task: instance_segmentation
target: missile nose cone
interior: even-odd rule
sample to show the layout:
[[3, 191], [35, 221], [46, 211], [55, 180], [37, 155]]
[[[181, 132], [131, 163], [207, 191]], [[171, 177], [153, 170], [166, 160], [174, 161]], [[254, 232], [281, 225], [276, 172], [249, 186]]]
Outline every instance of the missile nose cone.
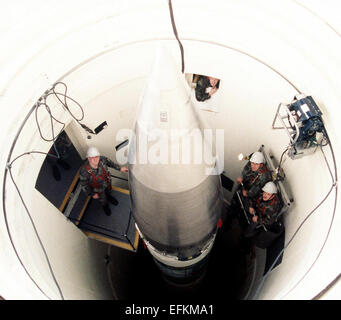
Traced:
[[190, 88], [186, 81], [184, 76], [180, 71], [169, 51], [163, 45], [156, 48], [155, 59], [142, 96], [140, 100], [136, 122], [140, 130], [144, 131], [140, 134], [149, 134], [157, 128], [165, 130], [176, 129], [190, 129], [197, 126], [197, 116], [192, 109], [193, 107], [190, 101]]
[[129, 155], [129, 177], [131, 204], [132, 211], [139, 230], [142, 235], [155, 249], [177, 257], [186, 258], [199, 254], [208, 241], [215, 234], [216, 226], [220, 216], [222, 203], [221, 186], [219, 175], [207, 175], [207, 169], [215, 166], [214, 157], [211, 153], [212, 147], [203, 134], [204, 124], [191, 101], [190, 94], [190, 88], [183, 75], [166, 48], [161, 47], [157, 49], [155, 61], [139, 104], [139, 108], [134, 128], [135, 136], [130, 146]]

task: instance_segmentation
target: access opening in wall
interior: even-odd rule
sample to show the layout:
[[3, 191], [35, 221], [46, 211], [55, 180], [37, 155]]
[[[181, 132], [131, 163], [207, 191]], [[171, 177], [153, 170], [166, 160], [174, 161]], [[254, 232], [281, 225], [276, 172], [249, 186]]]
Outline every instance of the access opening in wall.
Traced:
[[195, 89], [195, 97], [197, 101], [203, 102], [209, 99], [216, 93], [219, 88], [220, 83], [220, 79], [209, 76], [196, 74], [193, 74], [192, 84]]
[[82, 191], [79, 177], [80, 171], [84, 161], [76, 149], [67, 133], [63, 131], [59, 135], [50, 149], [41, 167], [36, 183], [35, 188], [47, 199], [69, 220], [73, 223], [90, 238], [129, 250], [136, 251], [138, 243], [138, 233], [135, 227], [135, 223], [130, 210], [129, 190], [123, 189], [118, 187], [112, 186], [115, 197], [118, 201], [118, 204], [110, 209], [114, 212], [111, 216], [106, 216], [100, 204]]

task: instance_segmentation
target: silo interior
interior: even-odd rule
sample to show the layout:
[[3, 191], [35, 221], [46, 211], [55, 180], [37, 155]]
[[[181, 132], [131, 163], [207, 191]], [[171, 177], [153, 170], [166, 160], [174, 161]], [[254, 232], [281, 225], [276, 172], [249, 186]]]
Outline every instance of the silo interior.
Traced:
[[[6, 232], [1, 232], [2, 254], [2, 296], [6, 299], [61, 299], [61, 291], [64, 299], [112, 299], [132, 295], [126, 289], [149, 284], [146, 275], [153, 273], [153, 268], [143, 251], [133, 253], [87, 237], [34, 187], [46, 156], [35, 152], [22, 156], [10, 167], [16, 185], [10, 180], [8, 161], [33, 150], [47, 153], [53, 144], [41, 138], [34, 115], [34, 106], [40, 97], [58, 81], [66, 82], [69, 95], [85, 109], [83, 123], [93, 129], [106, 120], [108, 126], [97, 135], [88, 135], [69, 114], [52, 99], [50, 107], [54, 117], [66, 125], [65, 130], [82, 160], [89, 145], [95, 145], [109, 158], [116, 159], [115, 146], [124, 140], [117, 136], [121, 129], [132, 128], [138, 103], [153, 61], [155, 50], [161, 42], [167, 47], [181, 68], [181, 55], [170, 21], [168, 1], [99, 1], [82, 1], [82, 5], [62, 1], [51, 4], [41, 1], [30, 4], [16, 2], [6, 5], [6, 20], [10, 28], [1, 28], [7, 45], [2, 52], [1, 106], [4, 111], [1, 159], [3, 188], [1, 225]], [[245, 163], [237, 160], [239, 153], [250, 154], [263, 145], [277, 162], [288, 144], [288, 137], [284, 131], [271, 129], [278, 104], [289, 103], [298, 92], [312, 95], [320, 107], [333, 150], [328, 146], [296, 161], [286, 157], [282, 165], [294, 202], [285, 218], [285, 244], [295, 236], [286, 249], [281, 262], [266, 278], [257, 299], [314, 299], [329, 285], [333, 284], [324, 297], [337, 298], [341, 289], [338, 280], [340, 258], [337, 229], [340, 224], [340, 216], [337, 211], [337, 178], [335, 165], [340, 157], [340, 128], [337, 123], [340, 95], [339, 75], [341, 40], [341, 26], [334, 14], [339, 5], [332, 1], [295, 1], [281, 0], [275, 4], [268, 1], [191, 1], [172, 1], [177, 30], [184, 48], [185, 73], [190, 77], [194, 74], [212, 75], [222, 80], [213, 110], [199, 110], [211, 129], [224, 129], [224, 173], [234, 182]], [[39, 114], [40, 130], [51, 138], [51, 120], [47, 111]], [[219, 252], [211, 267], [220, 271], [219, 258], [229, 267], [229, 256]], [[146, 270], [135, 270], [135, 260], [146, 261]], [[126, 180], [115, 179], [117, 187], [127, 188]], [[233, 195], [225, 189], [224, 194], [227, 204]], [[61, 130], [63, 126], [55, 121], [55, 131]], [[16, 186], [20, 191], [27, 207], [22, 204]], [[73, 105], [77, 117], [80, 111]], [[127, 175], [116, 173], [123, 179]]]

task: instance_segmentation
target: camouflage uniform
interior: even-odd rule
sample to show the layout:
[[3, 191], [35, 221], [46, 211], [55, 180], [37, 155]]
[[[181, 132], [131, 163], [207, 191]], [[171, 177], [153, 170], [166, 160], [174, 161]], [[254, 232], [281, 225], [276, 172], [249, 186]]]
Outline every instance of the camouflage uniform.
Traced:
[[243, 182], [244, 187], [247, 192], [248, 197], [252, 199], [257, 197], [262, 191], [263, 186], [267, 183], [267, 182], [272, 181], [272, 177], [271, 173], [265, 164], [261, 164], [260, 168], [256, 171], [252, 171], [251, 169], [251, 165], [250, 160], [245, 166], [242, 172], [242, 176]]
[[[252, 202], [251, 206], [255, 209], [255, 213], [258, 218], [257, 222], [252, 221], [248, 226], [243, 233], [244, 237], [242, 241], [245, 248], [246, 248], [246, 253], [250, 251], [253, 244], [259, 247], [264, 248], [268, 247], [272, 242], [274, 238], [270, 234], [270, 239], [267, 231], [274, 231], [271, 228], [277, 220], [278, 213], [279, 213], [282, 207], [281, 202], [276, 193], [271, 200], [265, 201], [263, 199], [263, 194], [260, 194], [255, 201]], [[263, 225], [266, 229], [260, 226]]]
[[80, 182], [82, 189], [88, 196], [92, 196], [97, 193], [100, 197], [98, 199], [103, 207], [107, 205], [107, 196], [114, 198], [114, 197], [110, 195], [111, 189], [111, 177], [108, 168], [109, 167], [119, 170], [121, 167], [110, 160], [104, 156], [100, 156], [100, 159], [97, 170], [92, 168], [87, 159], [80, 171]]
[[265, 201], [264, 202], [262, 194], [260, 194], [255, 201], [252, 206], [255, 210], [258, 217], [258, 219], [257, 224], [261, 224], [265, 226], [267, 229], [270, 228], [273, 223], [276, 222], [277, 216], [277, 215], [280, 211], [282, 206], [278, 196], [275, 193], [274, 196], [271, 200]]
[[[210, 98], [210, 97], [209, 93], [206, 93], [206, 89], [213, 86], [211, 86], [209, 78], [205, 76], [199, 76], [195, 89], [195, 91], [196, 99], [199, 101], [204, 101]], [[219, 88], [219, 86], [220, 80], [219, 80], [216, 85], [217, 88]]]

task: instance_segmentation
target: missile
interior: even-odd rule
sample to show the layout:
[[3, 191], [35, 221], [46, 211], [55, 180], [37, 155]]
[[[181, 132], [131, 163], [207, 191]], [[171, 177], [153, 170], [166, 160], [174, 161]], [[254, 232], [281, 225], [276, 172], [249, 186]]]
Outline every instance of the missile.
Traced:
[[190, 88], [171, 55], [165, 47], [159, 47], [143, 93], [141, 97], [134, 127], [134, 136], [129, 147], [128, 163], [129, 167], [129, 182], [131, 209], [140, 235], [165, 279], [173, 283], [190, 283], [203, 277], [207, 261], [217, 233], [217, 224], [220, 218], [223, 202], [220, 175], [217, 171], [217, 156], [211, 153], [215, 143], [204, 135], [204, 131], [207, 127], [191, 100]]

